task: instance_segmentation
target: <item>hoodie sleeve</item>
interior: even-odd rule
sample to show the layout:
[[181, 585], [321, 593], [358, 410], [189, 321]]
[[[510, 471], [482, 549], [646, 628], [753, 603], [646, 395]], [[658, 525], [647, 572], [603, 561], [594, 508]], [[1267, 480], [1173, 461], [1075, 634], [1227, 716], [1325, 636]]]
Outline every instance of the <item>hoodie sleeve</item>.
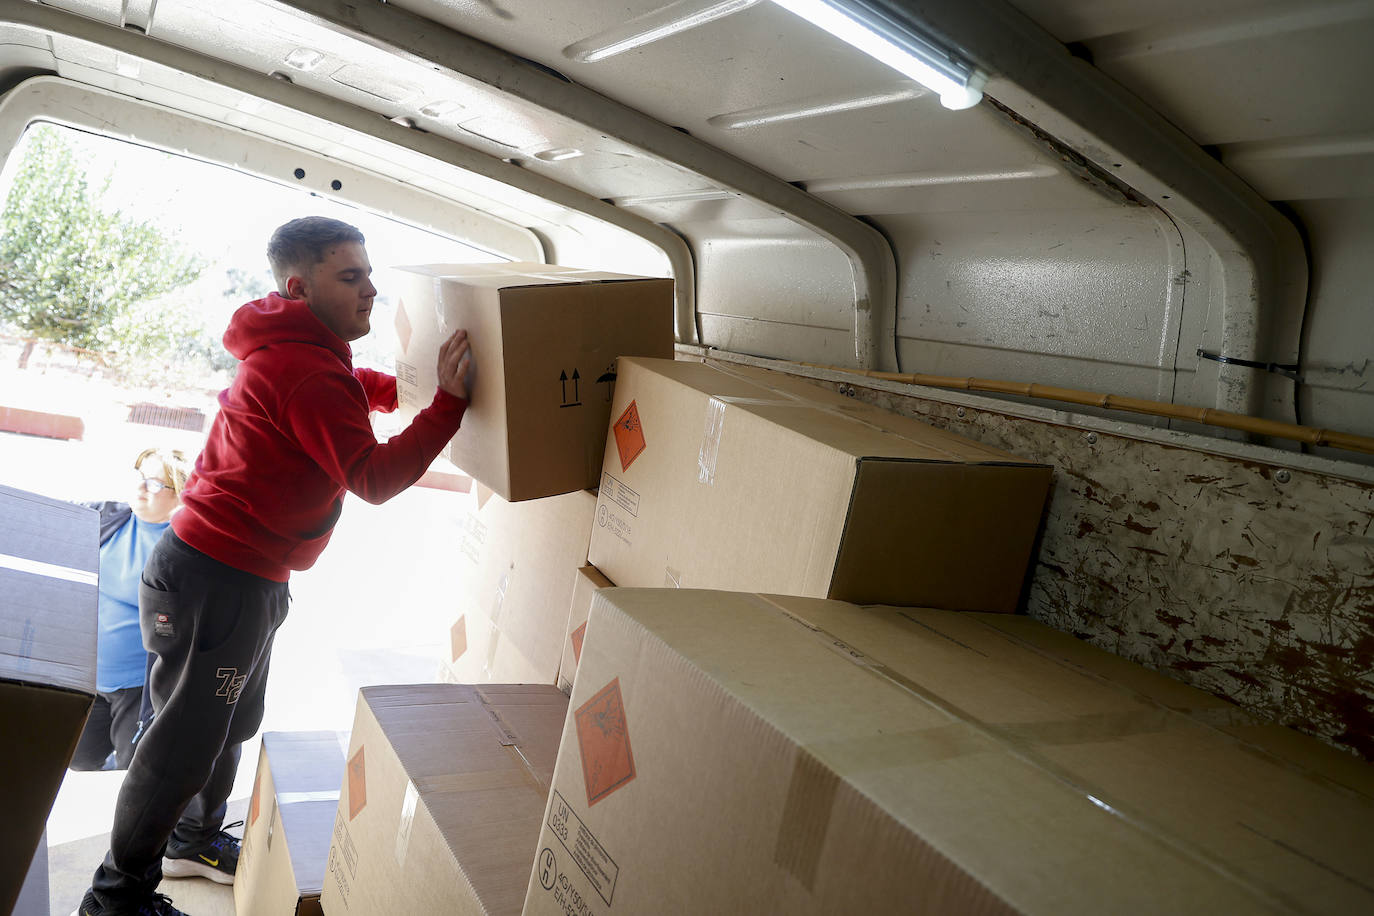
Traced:
[[353, 368], [353, 375], [362, 385], [367, 399], [369, 411], [393, 412], [398, 405], [396, 377], [366, 368]]
[[341, 372], [314, 374], [295, 390], [285, 404], [282, 419], [301, 447], [331, 479], [370, 503], [379, 504], [396, 495], [418, 480], [459, 428], [468, 402], [438, 389], [432, 403], [419, 413], [405, 431], [379, 444], [368, 420], [369, 394], [360, 380]]

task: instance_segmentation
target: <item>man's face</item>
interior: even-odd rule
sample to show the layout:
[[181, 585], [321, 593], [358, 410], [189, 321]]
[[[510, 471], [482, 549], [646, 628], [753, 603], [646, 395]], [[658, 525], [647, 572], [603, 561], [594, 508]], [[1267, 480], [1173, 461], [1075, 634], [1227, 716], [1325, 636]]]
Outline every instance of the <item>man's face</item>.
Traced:
[[370, 332], [370, 315], [377, 290], [369, 280], [372, 269], [363, 244], [355, 242], [342, 242], [326, 250], [324, 260], [310, 268], [305, 276], [300, 278], [300, 292], [293, 292], [290, 280], [287, 289], [297, 298], [303, 298], [310, 309], [326, 327], [345, 341], [357, 340]]

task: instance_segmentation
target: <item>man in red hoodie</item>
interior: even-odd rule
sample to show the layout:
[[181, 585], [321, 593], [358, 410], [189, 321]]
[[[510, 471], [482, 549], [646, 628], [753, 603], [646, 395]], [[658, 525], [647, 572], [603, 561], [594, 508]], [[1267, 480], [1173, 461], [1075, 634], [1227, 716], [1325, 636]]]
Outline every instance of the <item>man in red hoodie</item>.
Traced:
[[77, 912], [83, 916], [180, 913], [156, 889], [163, 876], [203, 875], [226, 885], [233, 882], [240, 842], [221, 828], [243, 741], [255, 734], [263, 717], [265, 685], [274, 633], [287, 614], [289, 572], [311, 567], [330, 538], [346, 490], [379, 504], [414, 484], [457, 430], [468, 402], [469, 349], [465, 331], [459, 330], [442, 345], [438, 359], [439, 390], [403, 433], [379, 445], [369, 423], [369, 411], [397, 408], [396, 380], [382, 373], [353, 367], [349, 342], [368, 334], [375, 290], [361, 232], [344, 222], [309, 216], [278, 227], [267, 248], [278, 291], [237, 310], [222, 340], [240, 362], [233, 384], [219, 395], [220, 408], [170, 529], [158, 543], [143, 573], [139, 599], [143, 642], [156, 656], [149, 682], [156, 715], [137, 748], [117, 801], [109, 850]]

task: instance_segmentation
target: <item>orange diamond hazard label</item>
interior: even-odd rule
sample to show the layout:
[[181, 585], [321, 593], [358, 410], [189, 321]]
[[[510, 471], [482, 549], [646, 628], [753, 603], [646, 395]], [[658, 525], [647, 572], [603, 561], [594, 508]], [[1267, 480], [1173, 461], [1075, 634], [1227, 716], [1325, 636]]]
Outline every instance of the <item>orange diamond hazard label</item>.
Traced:
[[255, 778], [255, 782], [252, 792], [252, 799], [250, 808], [249, 825], [251, 827], [256, 824], [260, 811], [261, 770], [259, 770]]
[[406, 311], [404, 300], [398, 300], [395, 321], [395, 329], [403, 354], [408, 351], [412, 330]]
[[464, 615], [459, 617], [456, 622], [452, 625], [450, 633], [451, 639], [451, 660], [456, 662], [465, 652], [467, 647], [467, 641]]
[[593, 805], [635, 778], [636, 772], [626, 725], [626, 720], [618, 678], [615, 678], [575, 712], [576, 730], [587, 795], [588, 805]]
[[365, 748], [360, 746], [355, 755], [347, 763], [347, 777], [349, 800], [349, 820], [354, 819], [366, 805], [366, 790], [364, 752]]
[[571, 641], [574, 653], [575, 662], [580, 663], [580, 656], [582, 649], [587, 623], [584, 622], [570, 634]]
[[614, 439], [616, 443], [622, 471], [626, 470], [645, 449], [646, 444], [635, 400], [631, 402], [613, 426]]

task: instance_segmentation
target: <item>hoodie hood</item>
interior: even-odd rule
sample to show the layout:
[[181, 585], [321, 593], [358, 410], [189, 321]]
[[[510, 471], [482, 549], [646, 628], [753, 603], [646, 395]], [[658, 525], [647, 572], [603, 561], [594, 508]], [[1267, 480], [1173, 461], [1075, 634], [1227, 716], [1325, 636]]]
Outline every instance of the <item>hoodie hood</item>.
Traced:
[[236, 358], [241, 361], [260, 348], [282, 343], [303, 343], [326, 347], [335, 353], [351, 368], [351, 349], [348, 343], [329, 330], [313, 313], [304, 300], [288, 299], [274, 292], [264, 298], [247, 303], [236, 310], [223, 337], [224, 347]]

